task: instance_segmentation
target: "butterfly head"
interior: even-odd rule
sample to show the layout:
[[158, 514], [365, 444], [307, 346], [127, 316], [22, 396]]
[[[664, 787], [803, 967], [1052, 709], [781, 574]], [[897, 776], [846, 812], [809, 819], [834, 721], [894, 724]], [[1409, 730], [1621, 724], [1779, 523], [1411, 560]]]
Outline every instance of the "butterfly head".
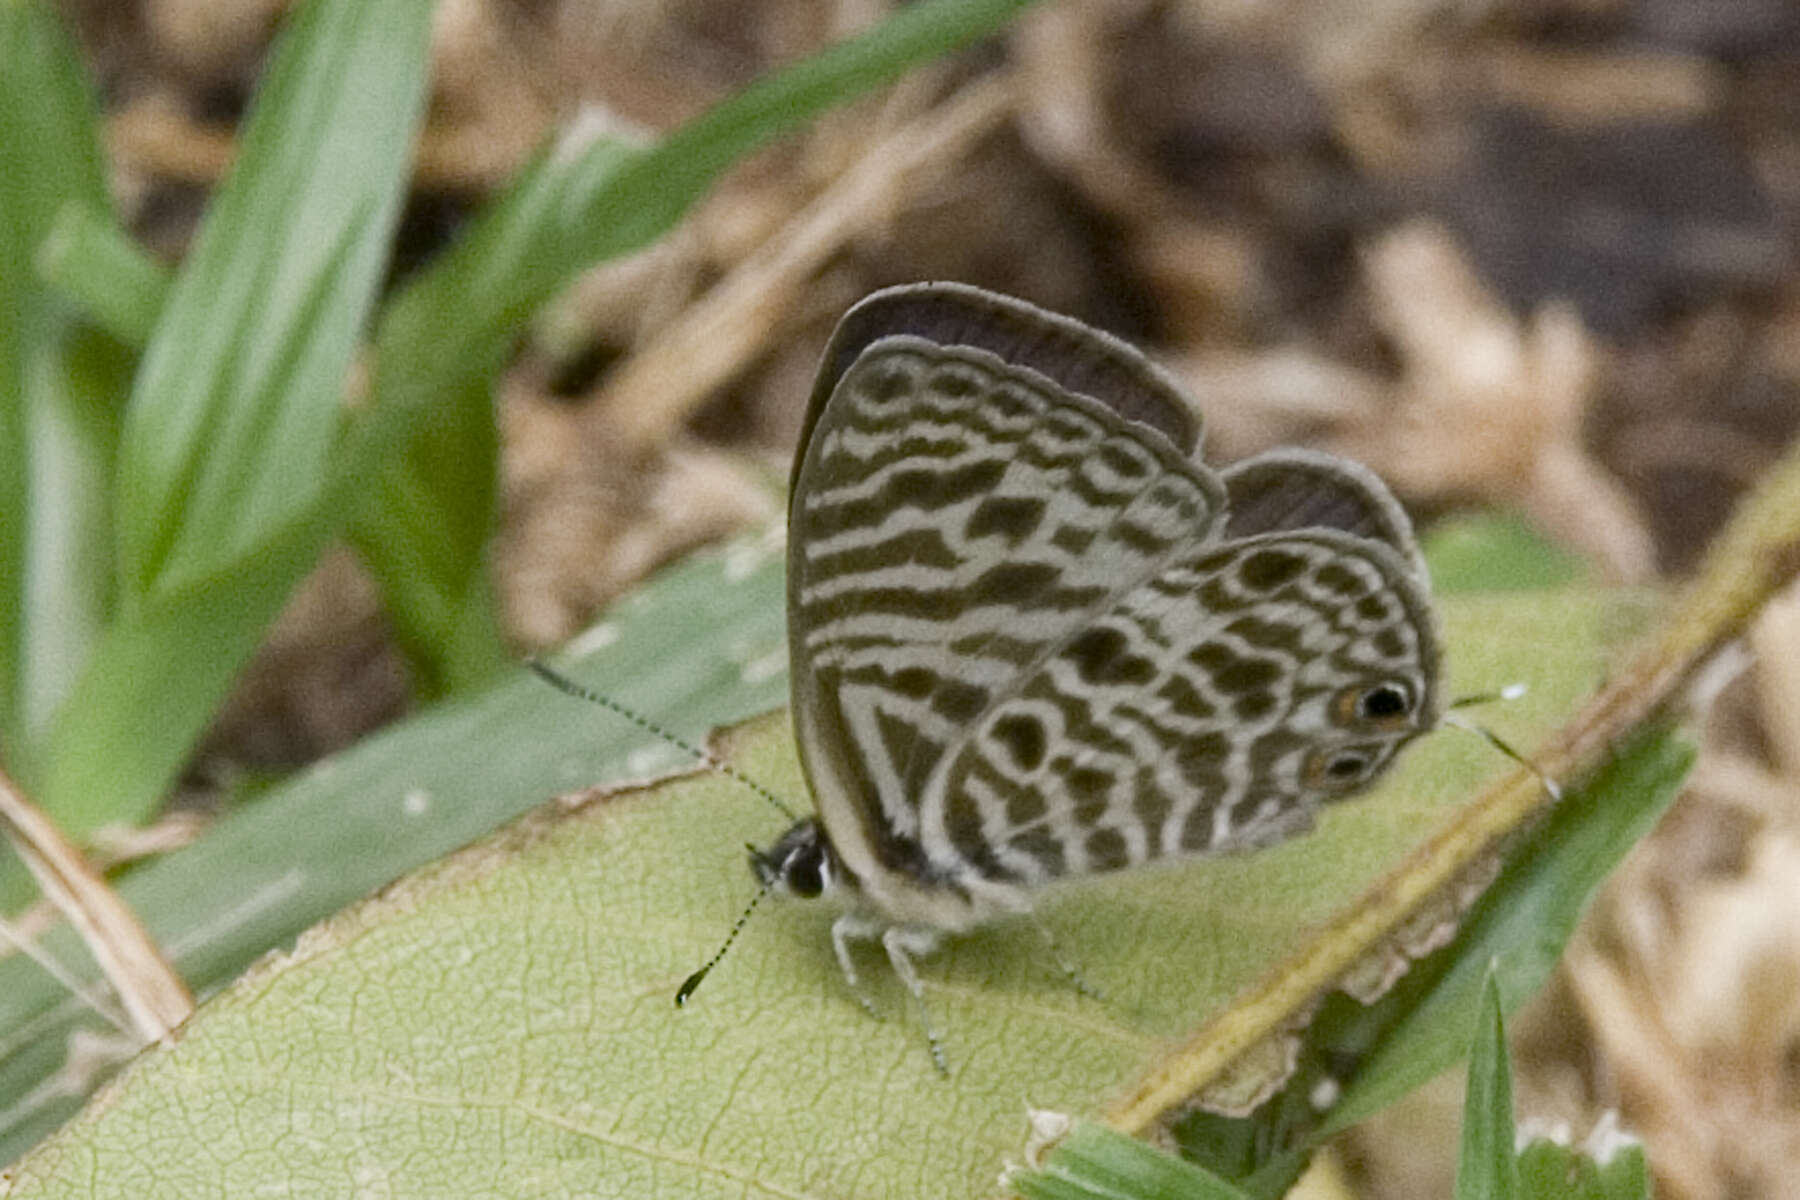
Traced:
[[750, 865], [759, 882], [766, 891], [804, 899], [813, 899], [833, 892], [847, 879], [847, 873], [819, 823], [815, 819], [806, 818], [798, 821], [767, 849], [750, 848]]

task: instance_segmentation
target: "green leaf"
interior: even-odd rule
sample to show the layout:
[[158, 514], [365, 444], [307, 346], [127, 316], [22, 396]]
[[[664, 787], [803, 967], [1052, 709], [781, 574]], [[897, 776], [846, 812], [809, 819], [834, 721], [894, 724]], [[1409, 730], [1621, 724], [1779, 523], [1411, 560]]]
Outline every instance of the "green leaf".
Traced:
[[[1380, 1110], [1462, 1058], [1490, 973], [1509, 1007], [1514, 1009], [1541, 988], [1593, 894], [1616, 864], [1665, 812], [1692, 762], [1693, 750], [1681, 740], [1652, 729], [1625, 748], [1598, 777], [1568, 795], [1549, 817], [1515, 844], [1504, 868], [1465, 915], [1451, 942], [1416, 963], [1371, 1006], [1338, 991], [1324, 997], [1306, 1030], [1298, 1065], [1279, 1095], [1248, 1118], [1232, 1119], [1201, 1112], [1178, 1123], [1174, 1131], [1185, 1155], [1243, 1184], [1257, 1196], [1281, 1196], [1323, 1140]], [[1323, 1093], [1337, 1097], [1325, 1111], [1314, 1100]], [[1450, 598], [1446, 608], [1469, 602]]]
[[[503, 684], [469, 700], [448, 702], [380, 733], [257, 798], [256, 804], [215, 825], [199, 843], [130, 872], [117, 886], [197, 992], [216, 990], [262, 953], [407, 872], [465, 845], [554, 795], [599, 779], [633, 777], [687, 763], [684, 756], [605, 712], [572, 701], [522, 670]], [[766, 710], [784, 701], [783, 578], [779, 558], [766, 541], [699, 556], [659, 578], [620, 605], [585, 639], [591, 647], [570, 670], [688, 739], [701, 739], [709, 727]], [[17, 955], [0, 960], [0, 1097], [0, 1162], [10, 1162], [74, 1111], [103, 1063], [80, 1037], [93, 1021], [33, 964]], [[65, 962], [82, 962], [81, 950], [64, 931], [49, 943]]]
[[166, 784], [217, 707], [236, 667], [248, 659], [296, 580], [311, 567], [332, 526], [328, 514], [313, 511], [291, 526], [267, 536], [259, 554], [186, 586], [161, 590], [107, 627], [87, 667], [78, 678], [52, 728], [39, 796], [64, 830], [79, 837], [110, 821], [140, 821], [152, 814]]
[[996, 31], [1032, 0], [925, 0], [902, 8], [868, 32], [759, 81], [652, 146], [640, 149], [604, 139], [582, 149], [568, 144], [540, 156], [467, 237], [397, 297], [380, 325], [374, 395], [378, 419], [362, 432], [369, 443], [404, 442], [399, 454], [378, 454], [381, 474], [354, 523], [357, 547], [386, 594], [389, 610], [429, 693], [485, 680], [498, 661], [497, 640], [482, 641], [490, 598], [482, 573], [494, 499], [491, 383], [526, 320], [584, 270], [598, 262], [640, 249], [675, 225], [725, 168], [745, 154], [919, 64]]
[[1483, 988], [1481, 1008], [1470, 1053], [1458, 1171], [1455, 1192], [1456, 1200], [1514, 1200], [1518, 1193], [1518, 1175], [1514, 1155], [1514, 1128], [1510, 1071], [1499, 989], [1494, 974], [1490, 972]]
[[327, 462], [340, 425], [343, 381], [385, 265], [423, 100], [431, 6], [428, 0], [310, 0], [296, 9], [269, 63], [240, 136], [239, 158], [213, 200], [148, 346], [131, 403], [121, 475], [121, 550], [126, 591], [133, 602], [214, 574], [258, 552], [272, 531], [287, 527], [323, 492]]
[[1642, 1145], [1613, 1131], [1588, 1138], [1588, 1147], [1574, 1148], [1546, 1138], [1535, 1138], [1517, 1155], [1522, 1200], [1650, 1200], [1651, 1184]]
[[362, 560], [382, 588], [384, 607], [412, 662], [416, 690], [426, 698], [477, 686], [493, 677], [507, 662], [493, 607], [486, 564], [498, 493], [498, 440], [488, 376], [460, 381], [463, 390], [442, 392], [432, 420], [418, 422], [410, 437], [394, 446], [384, 468], [376, 472], [352, 520], [351, 536]]
[[0, 739], [12, 771], [31, 778], [43, 725], [64, 694], [106, 614], [110, 600], [111, 532], [104, 515], [116, 435], [115, 415], [94, 395], [118, 364], [116, 356], [78, 329], [72, 307], [38, 280], [33, 263], [59, 209], [69, 202], [104, 211], [108, 200], [98, 141], [96, 108], [76, 48], [61, 28], [52, 5], [35, 0], [0, 3]]
[[[1642, 1144], [1634, 1141], [1627, 1145], [1614, 1148], [1607, 1154], [1597, 1156], [1598, 1188], [1598, 1200], [1650, 1200], [1652, 1189], [1650, 1172]], [[1545, 1190], [1531, 1200], [1552, 1200], [1553, 1193]]]
[[1009, 1171], [1005, 1182], [1025, 1200], [1245, 1200], [1247, 1194], [1196, 1166], [1095, 1123], [1079, 1119], [1062, 1141], [1058, 1142], [1038, 1169]]
[[[1042, 915], [1107, 1000], [1092, 1001], [1071, 990], [1029, 930], [1005, 924], [958, 939], [925, 964], [926, 998], [945, 1035], [952, 1078], [936, 1075], [904, 993], [870, 955], [862, 960], [881, 1019], [871, 1021], [844, 989], [826, 935], [831, 913], [802, 904], [765, 906], [686, 1011], [673, 1008], [674, 987], [713, 950], [753, 890], [740, 846], [771, 841], [783, 821], [743, 787], [709, 772], [567, 812], [553, 807], [343, 914], [201, 1010], [176, 1047], [143, 1057], [104, 1102], [21, 1165], [16, 1195], [113, 1195], [147, 1188], [229, 1191], [267, 1177], [338, 1180], [349, 1169], [379, 1176], [394, 1195], [583, 1191], [735, 1196], [756, 1188], [797, 1194], [983, 1195], [1024, 1142], [1023, 1103], [1090, 1113], [1341, 906], [1381, 875], [1501, 761], [1476, 740], [1443, 735], [1419, 744], [1380, 793], [1325, 813], [1318, 833], [1261, 854], [1081, 883], [1048, 898]], [[1533, 699], [1504, 713], [1516, 738], [1557, 718], [1599, 675], [1603, 600], [1565, 594], [1444, 605], [1460, 686], [1490, 672], [1534, 680]], [[395, 778], [457, 776], [516, 742], [553, 761], [567, 753], [546, 719], [508, 687], [461, 706], [460, 751], [394, 765]], [[733, 739], [731, 760], [784, 795], [805, 795], [780, 715]], [[330, 764], [317, 785], [344, 784], [355, 805], [393, 821], [394, 783], [378, 789]], [[585, 730], [613, 720], [557, 696]], [[782, 609], [777, 586], [766, 600], [776, 630]], [[289, 852], [261, 841], [264, 863]]]
[[1585, 562], [1580, 556], [1549, 541], [1517, 515], [1487, 510], [1435, 524], [1422, 538], [1422, 548], [1430, 564], [1435, 594], [1539, 589], [1570, 585], [1591, 576]]
[[72, 835], [146, 816], [224, 696], [229, 683], [341, 518], [326, 503], [327, 460], [339, 424], [343, 379], [383, 267], [422, 96], [431, 6], [424, 0], [312, 0], [297, 10], [268, 68], [243, 134], [240, 158], [218, 194], [165, 306], [140, 370], [127, 419], [117, 496], [122, 605], [54, 720], [36, 787], [40, 801]]
[[70, 203], [61, 210], [36, 259], [45, 282], [79, 305], [86, 316], [126, 345], [140, 348], [150, 339], [171, 287], [172, 276], [115, 223], [82, 204]]

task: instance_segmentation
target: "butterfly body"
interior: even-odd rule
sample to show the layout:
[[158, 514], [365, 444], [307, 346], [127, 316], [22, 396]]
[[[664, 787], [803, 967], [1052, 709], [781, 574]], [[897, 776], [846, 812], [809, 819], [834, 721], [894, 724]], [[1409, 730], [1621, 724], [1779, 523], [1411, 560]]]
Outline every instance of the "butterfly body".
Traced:
[[1439, 717], [1439, 645], [1425, 577], [1406, 518], [1379, 480], [1358, 465], [1312, 451], [1279, 450], [1216, 472], [1199, 459], [1202, 417], [1178, 386], [1133, 348], [1069, 319], [962, 285], [926, 284], [878, 292], [847, 313], [825, 355], [793, 473], [788, 542], [789, 633], [796, 740], [818, 813], [754, 860], [764, 881], [800, 895], [829, 894], [847, 903], [833, 937], [848, 974], [850, 938], [880, 935], [896, 968], [918, 994], [906, 954], [1005, 914], [1027, 912], [1038, 889], [1061, 880], [1269, 844], [1306, 829], [1319, 805], [1363, 789]]

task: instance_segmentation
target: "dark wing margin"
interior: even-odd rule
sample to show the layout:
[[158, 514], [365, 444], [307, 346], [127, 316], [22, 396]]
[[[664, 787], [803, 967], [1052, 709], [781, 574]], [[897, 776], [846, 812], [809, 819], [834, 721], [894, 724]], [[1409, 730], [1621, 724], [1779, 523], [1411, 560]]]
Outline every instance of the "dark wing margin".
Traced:
[[1380, 478], [1357, 462], [1321, 452], [1297, 448], [1281, 448], [1240, 461], [1220, 473], [1228, 495], [1224, 538], [1229, 541], [1275, 532], [1328, 528], [1383, 543], [1412, 566], [1417, 579], [1426, 578], [1409, 518]]
[[898, 286], [874, 292], [846, 312], [825, 351], [808, 406], [795, 463], [795, 474], [828, 399], [851, 364], [874, 342], [893, 335], [913, 335], [943, 346], [969, 346], [989, 352], [1007, 363], [1037, 372], [1066, 390], [1099, 401], [1124, 419], [1152, 428], [1170, 441], [1184, 457], [1193, 458], [1199, 450], [1203, 424], [1199, 410], [1175, 380], [1131, 345], [1068, 317], [1052, 313], [1020, 300], [956, 282], [931, 282]]

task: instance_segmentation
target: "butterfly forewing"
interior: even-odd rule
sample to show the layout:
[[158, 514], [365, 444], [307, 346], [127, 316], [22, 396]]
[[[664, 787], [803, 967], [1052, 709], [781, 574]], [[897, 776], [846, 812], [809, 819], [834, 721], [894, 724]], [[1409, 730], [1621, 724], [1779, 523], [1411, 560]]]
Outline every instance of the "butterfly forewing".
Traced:
[[978, 351], [896, 336], [867, 349], [846, 374], [815, 426], [798, 479], [790, 527], [791, 630], [802, 746], [815, 787], [842, 795], [890, 869], [910, 869], [922, 831], [919, 804], [942, 759], [996, 702], [1021, 687], [1044, 656], [1178, 551], [1204, 541], [1217, 522], [1223, 494], [1215, 479], [1192, 472], [1170, 444], [1089, 399], [1063, 393], [1047, 380]]

